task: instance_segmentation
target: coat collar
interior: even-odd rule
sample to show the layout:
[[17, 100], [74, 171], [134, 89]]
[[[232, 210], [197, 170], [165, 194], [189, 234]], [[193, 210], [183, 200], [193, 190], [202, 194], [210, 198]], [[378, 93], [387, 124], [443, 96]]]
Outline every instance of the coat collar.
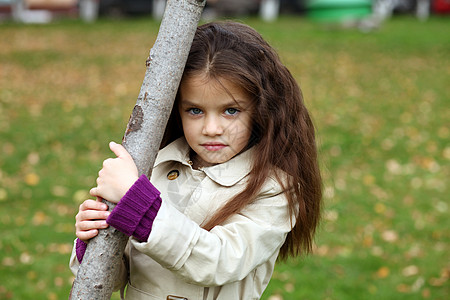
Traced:
[[[250, 149], [234, 157], [230, 160], [224, 163], [209, 167], [205, 167], [201, 169], [211, 180], [223, 186], [232, 186], [234, 185], [245, 177], [250, 173], [252, 166], [253, 149]], [[187, 166], [191, 167], [189, 155], [190, 148], [184, 137], [183, 137], [176, 140], [161, 150], [160, 150], [156, 159], [154, 167], [155, 167], [165, 162], [171, 161], [175, 161]]]

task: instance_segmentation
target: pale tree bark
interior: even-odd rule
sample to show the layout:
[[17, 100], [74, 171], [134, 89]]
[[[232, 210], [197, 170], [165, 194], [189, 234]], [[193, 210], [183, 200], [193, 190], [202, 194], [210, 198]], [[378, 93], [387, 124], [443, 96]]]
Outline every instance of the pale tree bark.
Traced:
[[[130, 118], [123, 140], [123, 144], [133, 158], [140, 174], [150, 175], [174, 101], [192, 42], [206, 0], [168, 0], [157, 38], [148, 58], [146, 72], [137, 101]], [[90, 240], [72, 288], [69, 299], [110, 299], [113, 291], [113, 286], [119, 270], [128, 237], [111, 227], [100, 231], [98, 236]], [[114, 204], [107, 202], [110, 210], [114, 209]]]

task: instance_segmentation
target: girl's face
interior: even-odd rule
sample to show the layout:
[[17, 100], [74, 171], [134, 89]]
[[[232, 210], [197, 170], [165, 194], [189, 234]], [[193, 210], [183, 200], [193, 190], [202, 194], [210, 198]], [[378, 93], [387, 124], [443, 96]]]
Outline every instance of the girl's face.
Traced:
[[197, 155], [193, 158], [194, 168], [210, 166], [228, 161], [243, 150], [248, 144], [251, 133], [251, 101], [247, 94], [241, 89], [229, 81], [224, 79], [220, 79], [221, 84], [215, 80], [207, 80], [203, 75], [187, 77], [181, 82], [180, 89], [180, 97], [178, 107], [180, 114], [185, 138], [191, 148]]

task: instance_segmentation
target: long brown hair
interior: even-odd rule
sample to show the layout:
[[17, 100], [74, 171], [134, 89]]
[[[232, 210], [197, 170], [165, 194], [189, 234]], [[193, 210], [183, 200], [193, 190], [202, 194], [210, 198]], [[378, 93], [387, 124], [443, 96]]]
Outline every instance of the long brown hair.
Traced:
[[[289, 176], [277, 179], [284, 189], [289, 205], [290, 215], [295, 217], [295, 224], [280, 252], [281, 259], [311, 251], [315, 230], [319, 222], [322, 193], [322, 183], [317, 158], [314, 127], [304, 103], [300, 88], [288, 69], [283, 65], [274, 49], [251, 27], [236, 22], [216, 22], [200, 26], [196, 32], [182, 79], [197, 75], [203, 75], [216, 79], [223, 78], [244, 89], [253, 101], [253, 125], [249, 146], [253, 146], [255, 150], [254, 164], [250, 173], [246, 189], [231, 199], [202, 226], [208, 230], [222, 223], [232, 215], [238, 213], [247, 205], [254, 201], [267, 178], [273, 169], [281, 169]], [[162, 148], [183, 134], [176, 103], [163, 139]]]

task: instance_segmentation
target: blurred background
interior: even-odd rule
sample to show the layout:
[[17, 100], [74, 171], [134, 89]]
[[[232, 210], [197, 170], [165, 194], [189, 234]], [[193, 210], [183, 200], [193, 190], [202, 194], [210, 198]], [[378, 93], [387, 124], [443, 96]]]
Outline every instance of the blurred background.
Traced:
[[[449, 211], [450, 141], [450, 0], [280, 0], [209, 0], [201, 22], [223, 19], [234, 19], [254, 27], [275, 48], [302, 88], [306, 104], [312, 114], [316, 127], [324, 185], [323, 219], [317, 233], [313, 255], [278, 263], [269, 286], [262, 297], [267, 300], [330, 299], [449, 299], [450, 251]], [[73, 279], [67, 265], [74, 238], [74, 218], [80, 203], [86, 199], [104, 159], [111, 156], [108, 141], [120, 142], [140, 90], [145, 71], [145, 62], [156, 37], [166, 1], [74, 0], [0, 1], [0, 299], [67, 299]]]
[[[254, 15], [259, 15], [264, 21], [274, 21], [279, 14], [302, 15], [308, 15], [314, 18], [328, 20], [360, 19], [371, 14], [373, 22], [381, 22], [377, 19], [384, 19], [396, 13], [406, 13], [416, 15], [419, 19], [424, 20], [428, 18], [430, 14], [448, 14], [450, 10], [450, 4], [448, 0], [208, 0], [204, 12], [204, 19], [210, 19], [221, 17], [234, 17]], [[143, 15], [151, 15], [156, 19], [161, 19], [164, 9], [166, 0], [0, 0], [0, 19], [11, 19], [18, 22], [31, 23], [48, 23], [56, 17], [79, 17], [86, 21], [93, 21], [100, 16], [119, 17]]]

